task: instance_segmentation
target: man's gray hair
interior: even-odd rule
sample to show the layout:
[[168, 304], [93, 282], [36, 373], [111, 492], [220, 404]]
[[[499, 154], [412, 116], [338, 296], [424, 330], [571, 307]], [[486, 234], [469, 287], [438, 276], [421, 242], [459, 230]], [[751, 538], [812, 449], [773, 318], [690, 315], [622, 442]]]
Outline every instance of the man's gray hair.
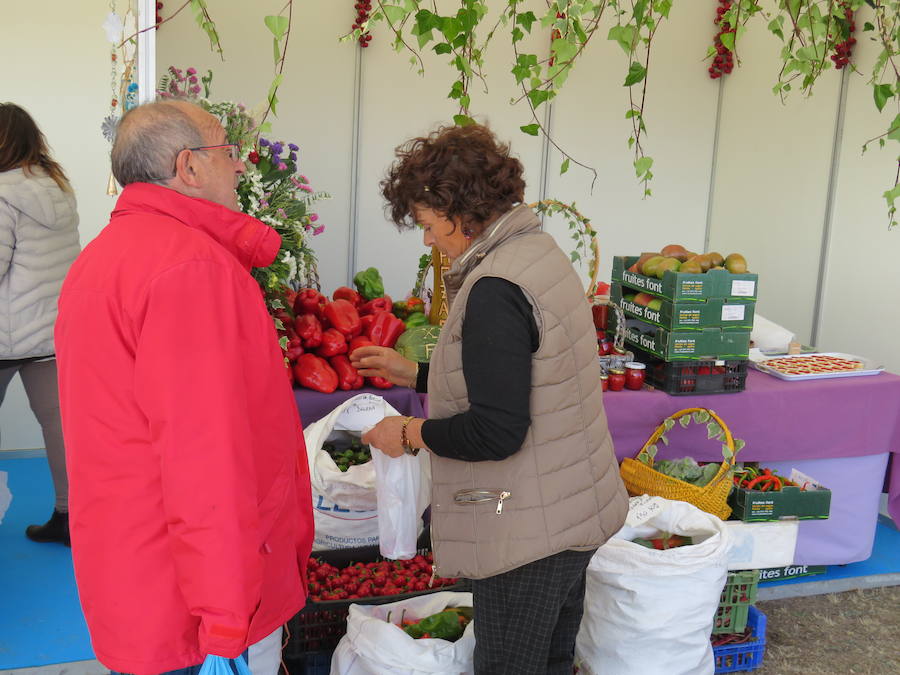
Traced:
[[174, 165], [178, 152], [186, 148], [202, 146], [204, 142], [200, 131], [186, 112], [176, 102], [158, 101], [137, 106], [125, 114], [118, 125], [111, 155], [112, 173], [122, 186], [137, 182], [159, 183], [174, 177]]

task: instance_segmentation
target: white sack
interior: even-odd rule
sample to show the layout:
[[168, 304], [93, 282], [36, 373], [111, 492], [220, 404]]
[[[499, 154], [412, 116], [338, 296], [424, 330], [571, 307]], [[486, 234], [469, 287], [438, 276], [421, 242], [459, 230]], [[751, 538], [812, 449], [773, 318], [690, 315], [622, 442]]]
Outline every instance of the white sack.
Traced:
[[[331, 661], [331, 675], [420, 675], [428, 674], [467, 675], [474, 673], [473, 653], [475, 644], [474, 622], [469, 623], [460, 639], [452, 643], [442, 639], [413, 639], [398, 627], [404, 610], [406, 619], [419, 620], [450, 607], [473, 606], [472, 594], [443, 591], [382, 605], [364, 605], [352, 604], [349, 609], [346, 634], [337, 645]], [[391, 613], [391, 623], [386, 623], [387, 613]]]
[[[729, 539], [723, 521], [685, 502], [645, 496], [631, 498], [627, 524], [594, 555], [587, 569], [585, 612], [576, 643], [576, 656], [584, 672], [593, 675], [711, 675], [714, 671], [713, 655], [709, 639], [722, 590], [725, 584]], [[693, 537], [692, 545], [663, 550], [650, 549], [631, 542], [636, 538], [652, 538], [663, 532]]]

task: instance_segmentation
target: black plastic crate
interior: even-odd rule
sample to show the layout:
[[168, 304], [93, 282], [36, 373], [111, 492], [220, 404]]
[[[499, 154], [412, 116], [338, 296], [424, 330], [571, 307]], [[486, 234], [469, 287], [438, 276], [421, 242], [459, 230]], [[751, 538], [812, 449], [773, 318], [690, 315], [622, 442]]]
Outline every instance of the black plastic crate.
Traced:
[[646, 383], [671, 395], [711, 394], [716, 393], [735, 393], [745, 390], [748, 363], [747, 359], [706, 359], [687, 361], [665, 361], [645, 351], [632, 347], [635, 355], [635, 360], [646, 365], [645, 376]]

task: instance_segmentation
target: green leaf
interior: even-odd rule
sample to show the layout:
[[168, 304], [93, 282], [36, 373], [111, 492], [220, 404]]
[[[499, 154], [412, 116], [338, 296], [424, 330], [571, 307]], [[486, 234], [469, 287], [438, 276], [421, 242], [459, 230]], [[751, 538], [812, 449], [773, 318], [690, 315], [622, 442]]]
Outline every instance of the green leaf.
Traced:
[[659, 437], [659, 441], [660, 440], [667, 446], [669, 445], [669, 441], [666, 435], [662, 433]]
[[646, 75], [646, 70], [643, 65], [637, 62], [632, 62], [623, 86], [629, 87], [643, 80]]
[[709, 421], [710, 417], [708, 412], [705, 410], [701, 410], [696, 412], [692, 413], [693, 421], [699, 424], [704, 424]]
[[552, 41], [551, 52], [555, 54], [556, 60], [560, 61], [564, 63], [569, 61], [576, 55], [578, 48], [575, 44], [563, 38], [558, 38]]
[[863, 30], [869, 32], [874, 31], [875, 29], [874, 25], [868, 21], [864, 23], [864, 25]]
[[873, 91], [875, 104], [879, 111], [882, 111], [886, 103], [893, 95], [893, 87], [889, 84], [878, 84], [873, 86]]
[[468, 116], [459, 114], [453, 116], [453, 120], [455, 125], [463, 127], [470, 125], [475, 124], [475, 120]]
[[537, 123], [533, 123], [528, 125], [520, 126], [520, 130], [525, 133], [534, 136], [538, 136], [540, 127]]
[[288, 28], [289, 24], [288, 18], [283, 16], [276, 16], [270, 15], [264, 17], [264, 22], [266, 26], [275, 37], [279, 41], [284, 35]]
[[567, 172], [569, 168], [570, 162], [569, 157], [562, 162], [560, 169], [560, 175], [561, 175]]
[[[279, 346], [284, 350], [286, 350], [289, 341], [287, 336], [283, 336], [279, 338]], [[277, 328], [282, 329], [284, 328], [283, 324]], [[281, 323], [277, 321], [276, 321], [276, 323]]]
[[888, 139], [896, 141], [900, 141], [900, 113], [894, 119], [889, 128], [887, 136]]
[[733, 439], [736, 452], [741, 450], [741, 449], [745, 447], [746, 444], [744, 440], [740, 439]]
[[441, 24], [440, 29], [447, 41], [451, 41], [459, 35], [462, 31], [462, 27], [460, 21], [453, 17], [444, 18]]
[[719, 37], [722, 44], [724, 46], [730, 51], [734, 52], [735, 33], [727, 32], [720, 35]]
[[894, 203], [900, 196], [900, 184], [896, 184], [891, 190], [886, 191], [883, 195], [889, 207], [892, 208], [894, 207]]
[[715, 421], [711, 421], [707, 423], [707, 438], [711, 439], [716, 437], [723, 431], [721, 426]]
[[445, 42], [436, 44], [433, 49], [435, 53], [440, 54], [444, 54], [451, 53], [452, 49], [449, 43]]
[[516, 15], [516, 24], [521, 25], [526, 31], [530, 33], [532, 26], [537, 19], [533, 12], [528, 11], [523, 13]]
[[663, 424], [665, 431], [669, 431], [673, 428], [675, 424], [675, 420], [671, 418], [666, 418]]
[[679, 418], [679, 422], [683, 428], [687, 428], [690, 425], [691, 421], [691, 417], [686, 415]]
[[646, 452], [651, 458], [655, 458], [658, 450], [657, 446], [654, 444], [655, 445], [651, 445], [646, 448]]
[[273, 38], [273, 52], [274, 62], [277, 63], [280, 59], [281, 54], [280, 52], [279, 41], [277, 38]]
[[627, 56], [631, 54], [635, 35], [635, 30], [632, 25], [628, 24], [627, 25], [615, 26], [611, 28], [608, 34], [608, 40], [614, 41], [618, 43]]
[[634, 161], [634, 166], [636, 174], [639, 178], [648, 172], [651, 167], [653, 163], [653, 159], [651, 157], [643, 156]]
[[734, 458], [734, 453], [731, 449], [727, 444], [722, 444], [722, 454], [725, 459], [730, 460]]
[[524, 37], [524, 33], [516, 26], [511, 33], [512, 38], [512, 42], [515, 43], [521, 41]]
[[385, 15], [389, 22], [393, 24], [401, 21], [410, 13], [402, 7], [391, 5], [383, 5], [383, 10]]
[[540, 89], [531, 89], [527, 95], [532, 105], [535, 109], [542, 103], [546, 102], [554, 96], [554, 92]]

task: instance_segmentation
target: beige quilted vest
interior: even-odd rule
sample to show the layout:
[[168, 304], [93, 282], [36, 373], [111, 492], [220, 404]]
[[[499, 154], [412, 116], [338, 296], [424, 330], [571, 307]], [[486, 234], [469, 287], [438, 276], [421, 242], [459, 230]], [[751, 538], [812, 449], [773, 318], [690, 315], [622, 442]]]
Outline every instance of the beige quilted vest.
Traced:
[[431, 360], [428, 384], [430, 418], [445, 418], [466, 411], [469, 406], [461, 356], [461, 337], [467, 298], [472, 285], [483, 276], [502, 277], [520, 286], [533, 305], [539, 332], [539, 349], [534, 353], [530, 402], [531, 424], [521, 449], [506, 460], [473, 462], [447, 459], [432, 454], [432, 539], [438, 575], [451, 577], [486, 578], [568, 549], [597, 548], [622, 527], [627, 510], [627, 496], [619, 474], [602, 403], [595, 331], [582, 285], [569, 260], [550, 235], [540, 231], [536, 215], [522, 204], [501, 217], [455, 262], [444, 279], [451, 308]]

